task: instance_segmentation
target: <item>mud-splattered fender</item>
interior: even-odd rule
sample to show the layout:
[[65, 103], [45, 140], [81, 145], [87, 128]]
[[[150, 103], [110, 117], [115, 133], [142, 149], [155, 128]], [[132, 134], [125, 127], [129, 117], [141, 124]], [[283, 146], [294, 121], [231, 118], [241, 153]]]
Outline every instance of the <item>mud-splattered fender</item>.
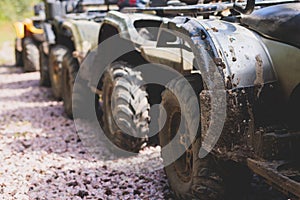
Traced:
[[260, 36], [254, 32], [240, 25], [217, 20], [204, 20], [198, 22], [206, 29], [212, 40], [218, 55], [225, 64], [225, 68], [223, 70], [225, 81], [227, 89], [231, 89], [255, 86], [261, 87], [265, 84], [277, 81], [277, 79], [270, 56]]
[[272, 62], [266, 48], [261, 40], [260, 36], [252, 31], [235, 23], [231, 23], [219, 20], [201, 20], [193, 18], [179, 17], [164, 24], [162, 27], [178, 33], [182, 33], [181, 37], [188, 42], [192, 49], [198, 66], [201, 73], [208, 73], [217, 71], [222, 78], [224, 83], [225, 89], [232, 89], [256, 86], [262, 87], [264, 84], [276, 81], [277, 79], [274, 71]]

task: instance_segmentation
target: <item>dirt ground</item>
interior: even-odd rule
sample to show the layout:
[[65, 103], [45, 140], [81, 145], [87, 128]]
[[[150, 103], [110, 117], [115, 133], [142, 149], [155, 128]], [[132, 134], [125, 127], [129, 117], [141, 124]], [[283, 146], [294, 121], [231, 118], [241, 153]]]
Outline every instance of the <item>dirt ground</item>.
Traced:
[[[99, 153], [97, 159], [90, 155], [77, 134], [73, 121], [67, 118], [63, 111], [62, 102], [58, 102], [53, 99], [50, 89], [39, 86], [39, 72], [23, 73], [21, 68], [14, 67], [11, 44], [7, 43], [0, 52], [0, 59], [3, 63], [0, 67], [0, 186], [0, 199], [110, 199], [173, 199], [173, 195], [169, 188], [160, 157], [160, 147], [150, 147], [140, 152], [137, 156], [126, 158], [115, 158], [105, 145], [100, 140]], [[254, 200], [283, 200], [287, 198], [269, 186], [263, 183], [260, 178], [254, 175], [249, 193], [245, 199]]]

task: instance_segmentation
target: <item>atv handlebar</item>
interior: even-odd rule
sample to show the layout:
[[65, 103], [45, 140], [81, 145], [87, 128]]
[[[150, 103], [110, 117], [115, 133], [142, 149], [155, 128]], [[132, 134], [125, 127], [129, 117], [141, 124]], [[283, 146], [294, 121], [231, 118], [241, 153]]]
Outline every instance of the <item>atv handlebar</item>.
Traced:
[[163, 15], [167, 15], [174, 14], [172, 15], [185, 14], [193, 14], [202, 15], [207, 14], [224, 11], [224, 10], [229, 9], [233, 9], [238, 12], [242, 14], [251, 14], [256, 6], [266, 6], [286, 3], [290, 3], [299, 2], [300, 0], [269, 0], [265, 1], [255, 2], [255, 0], [247, 0], [247, 2], [245, 3], [223, 3], [201, 4], [193, 5], [181, 6], [151, 7], [141, 8], [131, 7], [127, 7], [122, 10], [122, 12], [129, 13], [140, 12], [151, 11], [155, 11], [158, 13], [162, 13]]

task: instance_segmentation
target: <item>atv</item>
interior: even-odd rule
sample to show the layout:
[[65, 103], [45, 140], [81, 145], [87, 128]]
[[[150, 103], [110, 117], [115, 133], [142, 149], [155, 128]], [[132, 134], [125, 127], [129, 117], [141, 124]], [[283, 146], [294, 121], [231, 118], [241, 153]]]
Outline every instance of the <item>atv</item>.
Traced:
[[[89, 102], [95, 107], [101, 107], [103, 126], [106, 135], [118, 147], [133, 152], [137, 152], [151, 131], [151, 123], [159, 124], [159, 139], [166, 172], [171, 188], [179, 199], [240, 199], [242, 194], [246, 192], [253, 172], [263, 177], [268, 183], [282, 191], [291, 198], [300, 197], [300, 162], [298, 154], [300, 143], [300, 104], [300, 73], [299, 69], [300, 55], [300, 1], [261, 1], [247, 0], [247, 3], [218, 3], [162, 7], [126, 8], [122, 12], [112, 11], [105, 16], [99, 32], [99, 47], [87, 63], [82, 65], [79, 76], [87, 82], [86, 88], [90, 88], [101, 103]], [[155, 104], [160, 104], [160, 110], [157, 115], [150, 116], [149, 112]], [[153, 80], [158, 77], [165, 84], [158, 84]], [[172, 74], [168, 78], [162, 74]]]
[[112, 2], [107, 2], [105, 3], [98, 0], [59, 1], [52, 1], [49, 0], [45, 1], [46, 9], [46, 22], [42, 25], [46, 36], [46, 41], [41, 46], [41, 68], [40, 72], [41, 76], [41, 84], [47, 86], [51, 86], [54, 97], [58, 100], [63, 99], [65, 111], [69, 117], [72, 117], [72, 98], [73, 84], [80, 65], [87, 54], [91, 49], [97, 46], [99, 27], [109, 7]]
[[15, 40], [15, 58], [16, 66], [24, 66], [24, 71], [29, 72], [36, 71], [40, 69], [38, 46], [45, 40], [44, 35], [43, 28], [42, 30], [41, 25], [45, 19], [44, 4], [41, 3], [34, 6], [34, 11], [35, 17], [25, 19], [23, 22], [18, 22], [14, 23], [15, 30], [17, 36]]

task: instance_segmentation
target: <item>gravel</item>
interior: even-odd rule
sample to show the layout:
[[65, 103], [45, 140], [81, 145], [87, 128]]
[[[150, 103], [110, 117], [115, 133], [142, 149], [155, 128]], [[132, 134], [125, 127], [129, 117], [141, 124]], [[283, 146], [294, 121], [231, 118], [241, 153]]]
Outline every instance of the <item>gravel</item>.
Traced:
[[[39, 86], [39, 72], [23, 73], [22, 69], [11, 66], [0, 66], [0, 157], [1, 161], [0, 168], [0, 199], [90, 199], [173, 199], [163, 168], [159, 147], [147, 147], [136, 156], [125, 158], [116, 158], [101, 140], [97, 145], [97, 154], [88, 153], [91, 148], [85, 148], [81, 139], [76, 133], [74, 122], [66, 117], [63, 110], [62, 102], [58, 102], [53, 99], [50, 89]], [[258, 177], [254, 176], [250, 194], [246, 199], [280, 199], [287, 199], [262, 182]]]
[[22, 73], [21, 69], [13, 67], [0, 67], [0, 154], [1, 158], [0, 171], [0, 199], [169, 199], [170, 193], [166, 178], [162, 168], [162, 161], [160, 157], [160, 148], [149, 147], [142, 151], [136, 156], [128, 158], [115, 158], [105, 145], [99, 146], [98, 149], [103, 159], [96, 159], [86, 150], [76, 132], [74, 122], [66, 117], [63, 111], [62, 102], [56, 102], [52, 97], [50, 89], [39, 87], [39, 73]]

